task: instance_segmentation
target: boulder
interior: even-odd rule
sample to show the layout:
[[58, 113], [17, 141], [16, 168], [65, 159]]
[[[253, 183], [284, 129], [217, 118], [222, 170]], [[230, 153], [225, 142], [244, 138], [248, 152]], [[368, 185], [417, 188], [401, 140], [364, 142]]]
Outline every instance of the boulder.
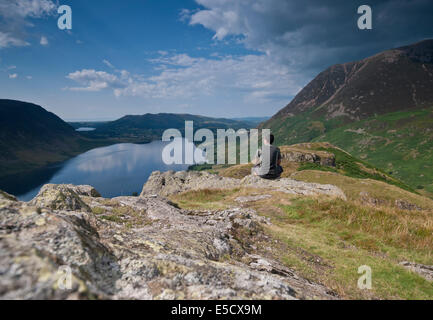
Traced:
[[197, 172], [193, 171], [183, 172], [175, 172], [171, 171], [166, 173], [155, 172], [150, 176], [148, 182], [144, 185], [141, 196], [152, 195], [168, 196], [192, 190], [215, 189], [230, 189], [242, 187], [247, 187], [280, 191], [285, 193], [303, 195], [326, 195], [343, 199], [346, 199], [344, 192], [336, 186], [330, 185], [323, 185], [315, 183], [307, 183], [286, 178], [282, 178], [277, 180], [266, 180], [259, 177], [250, 175], [242, 179], [227, 178], [205, 172]]
[[280, 147], [282, 159], [289, 162], [306, 163], [315, 163], [320, 165], [325, 166], [335, 167], [336, 165], [335, 155], [331, 153], [324, 151], [318, 151], [305, 149], [301, 148], [301, 145], [297, 145], [289, 147], [286, 146]]
[[406, 261], [400, 262], [400, 266], [401, 265], [407, 269], [418, 274], [422, 277], [426, 279], [428, 281], [433, 282], [433, 266], [414, 263]]
[[92, 187], [88, 186], [58, 185], [48, 184], [43, 186], [36, 197], [30, 201], [30, 205], [32, 205], [41, 208], [47, 208], [55, 210], [78, 211], [84, 211], [89, 212], [91, 211], [89, 207], [79, 196], [96, 196], [100, 194]]

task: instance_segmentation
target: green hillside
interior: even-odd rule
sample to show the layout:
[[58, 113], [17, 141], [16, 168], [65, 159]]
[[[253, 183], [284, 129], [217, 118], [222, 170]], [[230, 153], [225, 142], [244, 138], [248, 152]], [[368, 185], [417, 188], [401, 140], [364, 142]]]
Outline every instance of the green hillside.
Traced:
[[333, 66], [322, 72], [305, 87], [291, 102], [268, 121], [262, 124], [260, 128], [270, 128], [274, 134], [278, 145], [288, 145], [305, 142], [329, 142], [340, 148], [394, 176], [420, 192], [433, 193], [432, 149], [433, 145], [433, 40], [429, 39], [407, 46], [385, 51], [362, 60]]
[[404, 181], [413, 187], [420, 190], [424, 189], [433, 193], [433, 108], [415, 111], [397, 112], [375, 117], [340, 127], [318, 137], [313, 141], [328, 141], [346, 150], [355, 156], [367, 161]]
[[433, 107], [414, 111], [400, 111], [377, 116], [356, 122], [346, 124], [335, 120], [328, 121], [321, 119], [312, 120], [309, 114], [298, 115], [288, 120], [275, 119], [270, 123], [270, 127], [275, 135], [278, 145], [284, 145], [298, 143], [307, 141], [328, 142], [347, 151], [356, 157], [366, 161], [397, 178], [402, 180], [413, 188], [433, 193]]

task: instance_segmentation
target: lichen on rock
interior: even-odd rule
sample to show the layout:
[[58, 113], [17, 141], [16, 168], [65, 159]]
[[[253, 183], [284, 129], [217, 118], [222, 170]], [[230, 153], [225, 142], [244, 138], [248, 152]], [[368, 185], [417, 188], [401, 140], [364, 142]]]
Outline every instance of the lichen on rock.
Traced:
[[38, 194], [30, 203], [35, 206], [43, 208], [48, 208], [56, 210], [77, 211], [83, 211], [90, 212], [90, 208], [79, 196], [100, 196], [98, 192], [93, 187], [87, 186], [59, 185], [48, 184], [41, 188]]
[[0, 190], [0, 202], [1, 200], [6, 201], [17, 201], [16, 197], [5, 192]]
[[286, 178], [282, 178], [277, 180], [268, 180], [255, 176], [251, 175], [241, 179], [223, 177], [205, 172], [197, 172], [193, 171], [183, 172], [177, 172], [171, 171], [162, 173], [157, 171], [152, 174], [143, 188], [141, 196], [153, 194], [163, 196], [167, 196], [193, 190], [214, 189], [231, 189], [241, 187], [248, 187], [273, 190], [291, 194], [306, 195], [326, 195], [347, 200], [343, 191], [337, 187], [332, 185], [325, 185], [314, 183], [307, 183]]

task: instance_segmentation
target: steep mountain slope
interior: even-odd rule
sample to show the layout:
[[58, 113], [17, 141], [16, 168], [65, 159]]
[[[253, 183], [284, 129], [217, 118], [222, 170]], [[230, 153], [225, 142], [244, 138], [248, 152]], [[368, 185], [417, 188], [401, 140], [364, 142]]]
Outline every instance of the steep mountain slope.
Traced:
[[[429, 170], [432, 158], [433, 136], [431, 132], [433, 128], [432, 113], [433, 109], [433, 40], [426, 40], [412, 45], [386, 51], [360, 61], [333, 66], [321, 73], [312, 81], [284, 108], [260, 127], [273, 129], [278, 144], [290, 144], [311, 141], [328, 141], [347, 150], [353, 154], [367, 160], [384, 170], [391, 171], [399, 178], [404, 180], [414, 187], [425, 188], [433, 193], [433, 170]], [[415, 155], [408, 158], [408, 154]]]
[[175, 114], [161, 113], [159, 114], [129, 115], [115, 121], [105, 123], [97, 127], [95, 131], [84, 133], [87, 137], [104, 139], [112, 138], [135, 143], [146, 143], [156, 139], [160, 139], [164, 131], [168, 129], [177, 129], [184, 133], [185, 127], [185, 121], [194, 121], [194, 130], [205, 128], [215, 131], [217, 129], [242, 129], [240, 128], [248, 129], [256, 126], [256, 124], [245, 121], [239, 121], [227, 119], [222, 119], [186, 114]]
[[0, 100], [0, 177], [10, 174], [24, 171], [40, 167], [55, 162], [62, 161], [78, 152], [82, 151], [85, 143], [72, 127], [55, 115], [34, 104], [11, 100]]
[[433, 99], [433, 40], [426, 40], [413, 45], [386, 51], [360, 61], [347, 63], [333, 66], [321, 73], [298, 94], [291, 103], [275, 115], [270, 122], [280, 119], [286, 119], [303, 112], [311, 112], [312, 116], [323, 117], [327, 120], [342, 117], [346, 121], [363, 119], [378, 114], [382, 114], [395, 111], [428, 107], [432, 105]]

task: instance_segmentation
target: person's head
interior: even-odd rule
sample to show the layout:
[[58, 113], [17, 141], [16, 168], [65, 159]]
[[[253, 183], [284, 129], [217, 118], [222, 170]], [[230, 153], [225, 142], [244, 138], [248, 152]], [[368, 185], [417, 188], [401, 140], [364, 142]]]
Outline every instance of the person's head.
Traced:
[[275, 137], [273, 136], [275, 135], [271, 134], [269, 136], [269, 141], [267, 137], [264, 138], [264, 143], [268, 145], [272, 145], [274, 142]]

